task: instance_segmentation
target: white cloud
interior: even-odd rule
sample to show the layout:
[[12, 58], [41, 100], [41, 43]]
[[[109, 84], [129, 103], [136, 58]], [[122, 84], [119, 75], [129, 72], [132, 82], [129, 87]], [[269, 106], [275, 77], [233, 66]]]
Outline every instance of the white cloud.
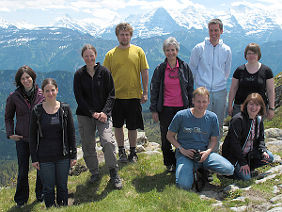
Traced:
[[[56, 17], [66, 14], [70, 14], [70, 16], [83, 21], [90, 21], [98, 25], [101, 25], [113, 22], [117, 16], [124, 18], [132, 14], [142, 13], [143, 14], [151, 11], [156, 8], [163, 7], [169, 11], [175, 11], [182, 10], [186, 7], [188, 11], [192, 6], [195, 7], [200, 11], [204, 11], [209, 10], [215, 12], [220, 13], [218, 5], [223, 5], [227, 7], [231, 5], [237, 5], [242, 4], [247, 5], [251, 8], [256, 7], [267, 11], [282, 22], [282, 0], [238, 0], [236, 3], [236, 0], [229, 1], [215, 0], [212, 5], [208, 0], [46, 0], [0, 0], [1, 6], [0, 8], [1, 16], [5, 19], [19, 22], [23, 19], [31, 24], [45, 22], [41, 24], [44, 25], [54, 22]], [[13, 12], [13, 18], [11, 17], [10, 12]]]

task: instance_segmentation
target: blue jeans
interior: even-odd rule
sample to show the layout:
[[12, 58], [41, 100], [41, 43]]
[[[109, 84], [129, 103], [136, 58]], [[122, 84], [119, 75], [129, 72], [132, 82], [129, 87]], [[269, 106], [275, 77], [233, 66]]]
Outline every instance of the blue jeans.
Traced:
[[[234, 175], [236, 179], [240, 179], [244, 181], [249, 180], [251, 179], [251, 175], [250, 174], [246, 174], [242, 172], [240, 172], [241, 165], [240, 167], [239, 163], [235, 166]], [[260, 160], [252, 160], [251, 162], [253, 166], [251, 167], [254, 169], [265, 165], [269, 163], [273, 162], [274, 158], [273, 154], [269, 151], [267, 149], [268, 156], [269, 154], [269, 160], [268, 158], [267, 162], [264, 162]]]
[[44, 199], [46, 207], [50, 207], [54, 205], [55, 205], [55, 186], [56, 184], [57, 194], [57, 204], [60, 206], [64, 205], [68, 205], [68, 190], [67, 186], [68, 176], [70, 165], [70, 159], [65, 159], [53, 162], [48, 162], [40, 163], [40, 174], [43, 185], [43, 189]]
[[210, 111], [214, 112], [217, 116], [219, 125], [220, 135], [219, 137], [218, 135], [218, 141], [217, 145], [214, 150], [214, 152], [218, 152], [219, 148], [219, 142], [222, 136], [223, 132], [223, 125], [225, 116], [226, 104], [227, 90], [225, 89], [220, 91], [214, 92], [210, 92], [210, 104], [209, 104], [207, 109]]
[[194, 182], [193, 169], [197, 169], [201, 167], [205, 168], [203, 169], [208, 169], [214, 172], [216, 172], [223, 175], [232, 175], [234, 171], [234, 166], [226, 159], [220, 155], [216, 153], [212, 152], [203, 163], [194, 162], [193, 160], [183, 155], [178, 151], [177, 150], [176, 157], [177, 164], [176, 167], [176, 183], [179, 187], [187, 190], [192, 188], [193, 182]]
[[[21, 140], [20, 141], [16, 141], [16, 147], [18, 163], [18, 172], [17, 183], [16, 192], [14, 196], [14, 201], [19, 204], [22, 204], [27, 202], [29, 197], [29, 185], [28, 178], [29, 166], [30, 152], [29, 147], [29, 143]], [[37, 172], [36, 184], [36, 188], [35, 190], [37, 199], [40, 199], [42, 194], [42, 184], [40, 179], [39, 172]]]

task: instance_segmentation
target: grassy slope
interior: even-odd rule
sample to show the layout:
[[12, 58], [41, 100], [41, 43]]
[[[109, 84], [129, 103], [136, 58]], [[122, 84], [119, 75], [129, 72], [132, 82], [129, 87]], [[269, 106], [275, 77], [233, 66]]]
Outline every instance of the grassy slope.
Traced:
[[[258, 204], [250, 200], [235, 204], [232, 199], [242, 194], [242, 192], [232, 192], [227, 195], [223, 201], [224, 207], [216, 208], [210, 206], [216, 200], [201, 200], [198, 194], [194, 192], [182, 190], [177, 188], [174, 183], [175, 179], [174, 174], [170, 174], [165, 171], [165, 167], [162, 164], [162, 156], [158, 155], [148, 156], [144, 154], [140, 154], [140, 161], [136, 164], [130, 164], [120, 167], [120, 174], [123, 180], [124, 186], [123, 190], [113, 190], [111, 184], [108, 183], [109, 179], [107, 170], [103, 164], [101, 170], [103, 177], [99, 183], [92, 185], [87, 183], [90, 176], [89, 172], [85, 172], [77, 176], [70, 176], [68, 185], [69, 189], [70, 201], [72, 206], [61, 208], [52, 208], [47, 211], [131, 211], [204, 211], [230, 211], [229, 207], [247, 204]], [[22, 210], [16, 209], [13, 200], [13, 196], [15, 191], [15, 187], [5, 188], [0, 191], [0, 211], [39, 211], [45, 209], [44, 204], [35, 202], [34, 186], [35, 184], [35, 171], [33, 170], [30, 175], [31, 186], [31, 193], [29, 202]], [[275, 196], [272, 192], [273, 184], [278, 186], [282, 184], [282, 179], [279, 175], [276, 180], [268, 181], [261, 185], [255, 185], [254, 181], [244, 182], [235, 181], [242, 187], [246, 187], [253, 184], [255, 188], [251, 190], [255, 193], [262, 192], [267, 198], [271, 198]], [[219, 190], [230, 184], [235, 183], [231, 179], [219, 179], [214, 175], [215, 180], [213, 181], [214, 189]]]
[[[108, 183], [109, 179], [105, 166], [101, 166], [101, 171], [104, 175], [99, 183], [92, 185], [87, 183], [90, 176], [89, 172], [85, 172], [78, 176], [69, 176], [69, 192], [73, 206], [65, 208], [52, 208], [48, 211], [92, 211], [96, 210], [101, 211], [185, 211], [215, 211], [210, 206], [211, 201], [201, 201], [196, 193], [184, 191], [177, 188], [174, 183], [174, 175], [166, 172], [165, 168], [162, 164], [162, 159], [161, 155], [147, 156], [141, 153], [139, 162], [136, 164], [130, 164], [120, 168], [120, 175], [123, 179], [124, 187], [122, 190], [113, 190], [111, 184]], [[15, 187], [2, 189], [0, 192], [0, 211], [19, 211], [15, 207], [13, 200], [13, 195], [15, 191]], [[45, 208], [44, 204], [35, 202], [34, 186], [35, 178], [35, 173], [33, 170], [30, 175], [31, 187], [31, 193], [28, 205], [23, 208], [23, 211], [39, 211]]]

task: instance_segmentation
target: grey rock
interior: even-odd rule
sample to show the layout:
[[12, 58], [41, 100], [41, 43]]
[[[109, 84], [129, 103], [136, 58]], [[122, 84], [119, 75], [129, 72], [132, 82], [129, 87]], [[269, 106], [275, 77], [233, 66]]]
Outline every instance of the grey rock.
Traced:
[[256, 180], [255, 183], [257, 184], [266, 182], [267, 180], [275, 178], [277, 175], [278, 174], [273, 174], [269, 175], [266, 177], [262, 179]]
[[265, 132], [265, 136], [268, 138], [273, 138], [282, 137], [282, 129], [276, 128], [268, 128], [270, 129], [266, 129]]
[[233, 211], [238, 212], [242, 212], [247, 211], [247, 206], [242, 206], [238, 207], [231, 207], [230, 209]]
[[279, 188], [277, 186], [273, 186], [273, 193], [276, 194], [279, 192]]
[[225, 193], [232, 192], [233, 192], [239, 189], [239, 187], [233, 184], [232, 184], [228, 186], [223, 189], [223, 190]]
[[282, 140], [279, 140], [274, 138], [270, 138], [268, 141], [267, 143], [266, 141], [266, 146], [272, 145], [276, 145], [277, 146], [282, 145]]
[[275, 207], [271, 209], [266, 212], [281, 212], [282, 211], [282, 207]]
[[241, 196], [239, 197], [238, 197], [232, 200], [233, 201], [240, 201], [244, 202], [246, 199], [246, 197]]
[[149, 155], [159, 154], [163, 154], [161, 152], [154, 150], [156, 151], [147, 151], [143, 153]]
[[148, 142], [148, 140], [145, 134], [145, 132], [138, 132], [137, 137], [137, 145], [139, 145], [146, 146], [146, 145]]
[[222, 207], [223, 205], [223, 203], [222, 202], [217, 200], [216, 203], [212, 204], [212, 207], [219, 208], [217, 207]]
[[146, 151], [145, 147], [141, 145], [137, 145], [136, 147], [136, 151], [137, 153], [144, 152]]
[[[281, 162], [281, 157], [278, 155], [274, 154], [274, 161], [272, 162]], [[281, 143], [281, 145], [282, 145], [282, 144]]]
[[280, 202], [282, 202], [282, 194], [281, 194], [277, 196], [276, 196], [271, 199], [270, 200], [271, 203]]
[[249, 187], [241, 188], [241, 190], [245, 191], [249, 191], [251, 188], [251, 186], [247, 186]]

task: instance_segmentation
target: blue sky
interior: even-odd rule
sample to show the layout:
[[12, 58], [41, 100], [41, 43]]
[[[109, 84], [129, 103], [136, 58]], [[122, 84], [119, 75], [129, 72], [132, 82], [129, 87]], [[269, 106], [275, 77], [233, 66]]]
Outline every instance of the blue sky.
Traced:
[[94, 23], [100, 26], [108, 24], [116, 17], [125, 17], [130, 14], [147, 11], [157, 7], [174, 8], [183, 8], [183, 4], [186, 7], [192, 4], [196, 4], [200, 7], [203, 7], [218, 11], [224, 10], [229, 8], [231, 4], [238, 4], [239, 2], [243, 2], [254, 5], [256, 7], [267, 9], [271, 12], [274, 11], [282, 14], [282, 0], [140, 0], [64, 0], [0, 0], [0, 17], [10, 23], [21, 23], [27, 26], [42, 26], [53, 25], [59, 17], [65, 16], [67, 14], [73, 18]]

